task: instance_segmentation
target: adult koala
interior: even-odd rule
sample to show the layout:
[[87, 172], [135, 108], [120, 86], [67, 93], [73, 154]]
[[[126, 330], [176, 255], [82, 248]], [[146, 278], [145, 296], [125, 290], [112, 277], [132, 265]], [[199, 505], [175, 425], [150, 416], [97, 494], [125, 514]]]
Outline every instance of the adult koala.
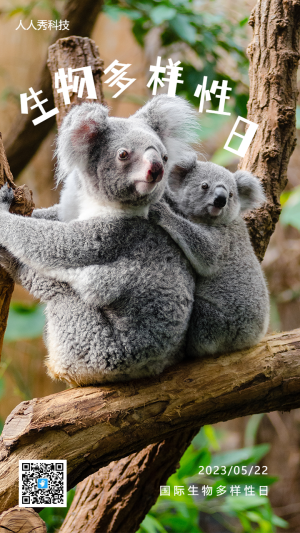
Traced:
[[107, 108], [99, 104], [84, 104], [74, 107], [64, 120], [57, 139], [58, 179], [65, 182], [60, 204], [46, 210], [37, 210], [30, 220], [8, 213], [13, 194], [7, 185], [0, 190], [0, 264], [20, 283], [47, 304], [46, 311], [47, 322], [45, 339], [49, 354], [47, 364], [50, 375], [76, 385], [83, 385], [128, 379], [158, 374], [183, 356], [182, 348], [192, 309], [194, 289], [194, 275], [187, 260], [167, 233], [147, 219], [149, 205], [161, 199], [171, 166], [184, 155], [186, 143], [193, 140], [193, 126], [197, 124], [192, 109], [183, 99], [161, 96], [152, 100], [129, 119], [109, 118]]
[[151, 206], [149, 217], [167, 231], [184, 252], [197, 274], [195, 300], [187, 337], [187, 353], [194, 357], [227, 352], [247, 348], [259, 342], [267, 330], [269, 319], [269, 298], [264, 276], [251, 244], [246, 225], [241, 216], [244, 212], [262, 204], [265, 199], [262, 187], [258, 179], [248, 172], [238, 171], [233, 174], [224, 168], [209, 162], [200, 162], [190, 152], [184, 165], [176, 165], [170, 177], [170, 183], [175, 190], [166, 190], [165, 199]]

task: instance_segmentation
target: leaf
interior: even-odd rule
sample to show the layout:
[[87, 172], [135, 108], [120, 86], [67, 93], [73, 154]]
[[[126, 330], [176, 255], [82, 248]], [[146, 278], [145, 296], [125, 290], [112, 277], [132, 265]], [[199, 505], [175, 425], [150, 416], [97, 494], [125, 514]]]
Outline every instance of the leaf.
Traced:
[[211, 455], [208, 449], [206, 448], [199, 450], [195, 450], [191, 445], [186, 451], [180, 461], [180, 468], [177, 473], [178, 479], [181, 479], [185, 477], [189, 477], [193, 476], [199, 472], [199, 466], [203, 466], [205, 467], [209, 465], [211, 460]]
[[252, 463], [257, 463], [263, 456], [267, 454], [270, 448], [270, 444], [261, 444], [259, 445], [250, 447], [224, 453], [214, 455], [211, 462], [211, 466], [233, 466], [241, 464], [246, 465]]
[[255, 508], [268, 503], [268, 497], [252, 496], [230, 496], [232, 495], [226, 497], [225, 502], [221, 507], [224, 513], [232, 510], [236, 512], [244, 511], [253, 508]]
[[170, 25], [180, 38], [189, 43], [193, 45], [196, 41], [197, 35], [197, 29], [191, 24], [186, 16], [179, 14], [181, 15], [176, 15], [176, 17], [170, 21]]
[[164, 527], [159, 523], [157, 519], [150, 514], [148, 514], [143, 521], [140, 528], [141, 532], [152, 533], [158, 533], [156, 532], [163, 533], [167, 533]]
[[233, 484], [242, 486], [247, 485], [251, 485], [257, 488], [257, 487], [262, 485], [267, 486], [271, 485], [277, 481], [278, 481], [278, 478], [274, 476], [273, 477], [269, 476], [256, 475], [240, 475], [234, 476], [225, 476], [221, 479], [229, 485], [233, 485]]
[[287, 225], [289, 224], [294, 227], [300, 230], [300, 187], [296, 187], [292, 192], [284, 204], [281, 214], [280, 219], [280, 223], [283, 225]]
[[204, 428], [204, 432], [207, 439], [213, 450], [218, 451], [216, 450], [220, 450], [220, 446], [217, 440], [214, 428], [210, 425], [205, 425]]
[[264, 416], [265, 415], [262, 413], [251, 415], [245, 430], [245, 444], [248, 446], [253, 446], [255, 442], [256, 435], [261, 421]]
[[166, 20], [170, 20], [174, 18], [176, 15], [176, 9], [162, 5], [153, 8], [150, 12], [150, 16], [155, 25], [159, 25], [166, 21]]
[[242, 27], [247, 24], [247, 23], [249, 19], [249, 17], [246, 17], [240, 21], [239, 22], [239, 26]]
[[107, 15], [113, 20], [117, 22], [122, 15], [123, 15], [122, 10], [118, 6], [104, 5], [103, 10], [105, 13]]
[[274, 514], [273, 513], [272, 519], [272, 523], [276, 526], [283, 528], [285, 528], [289, 527], [289, 526], [288, 522]]
[[175, 514], [164, 517], [163, 524], [171, 529], [172, 533], [180, 533], [189, 532], [191, 524], [189, 519]]
[[4, 339], [7, 342], [15, 341], [21, 339], [41, 337], [45, 323], [44, 306], [40, 305], [26, 306], [22, 304], [12, 303], [10, 309], [7, 326]]
[[282, 207], [283, 207], [293, 192], [292, 190], [288, 191], [283, 191], [285, 192], [281, 193], [280, 198], [280, 202]]

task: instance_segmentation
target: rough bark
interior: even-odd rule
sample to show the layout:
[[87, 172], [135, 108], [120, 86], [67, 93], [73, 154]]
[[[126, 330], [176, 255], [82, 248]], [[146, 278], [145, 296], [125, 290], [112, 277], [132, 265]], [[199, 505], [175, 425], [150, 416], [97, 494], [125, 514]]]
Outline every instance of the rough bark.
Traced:
[[[35, 153], [44, 139], [55, 124], [55, 116], [35, 126], [31, 121], [40, 114], [36, 109], [29, 111], [28, 115], [21, 115], [13, 125], [10, 133], [5, 141], [5, 146], [7, 155], [13, 175], [17, 178], [18, 174], [23, 170]], [[61, 19], [69, 21], [69, 30], [59, 30], [55, 34], [51, 44], [55, 42], [59, 39], [75, 35], [90, 36], [98, 15], [102, 7], [103, 1], [101, 0], [69, 0], [66, 5]], [[43, 99], [47, 98], [48, 102], [44, 106], [46, 110], [54, 109], [54, 103], [50, 74], [46, 59], [37, 80], [33, 85], [34, 90], [43, 90]]]
[[249, 23], [253, 28], [253, 39], [248, 48], [248, 53], [250, 61], [249, 76], [250, 80], [250, 92], [248, 106], [248, 119], [260, 125], [245, 157], [240, 164], [241, 169], [247, 170], [260, 177], [266, 191], [268, 202], [264, 207], [251, 213], [246, 218], [252, 242], [258, 258], [262, 260], [280, 214], [280, 195], [287, 183], [287, 169], [290, 157], [296, 145], [296, 132], [297, 74], [299, 55], [300, 21], [300, 0], [267, 0], [258, 2], [251, 15]]
[[136, 531], [141, 521], [141, 516], [145, 515], [156, 501], [161, 485], [166, 483], [168, 479], [178, 466], [174, 461], [174, 456], [180, 458], [183, 454], [187, 445], [197, 433], [198, 429], [185, 431], [185, 437], [182, 443], [182, 433], [179, 432], [176, 436], [157, 444], [147, 446], [141, 452], [132, 454], [118, 461], [114, 461], [77, 485], [75, 496], [66, 518], [59, 533], [81, 533], [85, 532], [92, 533], [102, 532], [109, 533], [126, 533]]
[[46, 397], [23, 402], [14, 409], [6, 421], [0, 442], [0, 511], [6, 510], [18, 503], [18, 459], [68, 459], [68, 484], [70, 488], [110, 462], [139, 451], [148, 445], [176, 435], [183, 430], [197, 428], [203, 424], [214, 423], [250, 414], [278, 410], [289, 410], [300, 406], [300, 329], [291, 332], [270, 336], [258, 345], [250, 349], [214, 358], [185, 362], [170, 368], [161, 375], [155, 378], [103, 386], [71, 389]]
[[[69, 111], [72, 105], [77, 105], [82, 103], [86, 99], [87, 93], [85, 88], [82, 98], [79, 98], [77, 93], [70, 93], [71, 105], [65, 105], [62, 93], [58, 93], [55, 89], [55, 73], [60, 68], [65, 68], [67, 73], [67, 68], [80, 68], [86, 66], [91, 66], [96, 89], [97, 99], [98, 103], [104, 103], [104, 98], [102, 89], [101, 78], [103, 71], [103, 62], [100, 58], [98, 48], [95, 43], [91, 39], [72, 36], [68, 38], [58, 40], [56, 43], [49, 47], [48, 66], [51, 73], [55, 107], [59, 108], [59, 114], [56, 115], [57, 124], [59, 128], [64, 117]], [[79, 72], [75, 74], [81, 79], [84, 75]], [[93, 100], [87, 100], [88, 101], [93, 102]]]
[[[12, 212], [26, 216], [30, 216], [34, 207], [32, 196], [32, 193], [26, 185], [18, 187], [14, 184], [12, 175], [5, 153], [2, 141], [2, 136], [0, 132], [0, 188], [6, 183], [8, 183], [10, 187], [14, 189], [14, 200], [11, 209]], [[14, 287], [13, 281], [6, 271], [0, 267], [0, 359], [2, 349], [3, 341], [7, 323], [9, 308], [11, 297]]]
[[46, 527], [45, 523], [34, 510], [20, 507], [17, 506], [3, 513], [0, 518], [0, 533], [8, 533], [6, 532], [15, 533], [46, 533]]

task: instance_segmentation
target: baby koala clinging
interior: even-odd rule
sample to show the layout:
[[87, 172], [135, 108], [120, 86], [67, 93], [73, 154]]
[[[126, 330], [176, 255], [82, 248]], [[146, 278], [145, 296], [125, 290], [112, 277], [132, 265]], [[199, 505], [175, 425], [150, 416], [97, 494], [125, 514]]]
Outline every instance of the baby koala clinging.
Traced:
[[192, 356], [201, 356], [228, 352], [250, 347], [260, 341], [267, 330], [269, 319], [269, 298], [264, 276], [251, 244], [246, 225], [241, 214], [262, 204], [265, 199], [262, 187], [258, 179], [248, 172], [238, 171], [233, 174], [224, 168], [209, 162], [198, 162], [195, 155], [190, 152], [185, 164], [175, 166], [170, 178], [170, 183], [174, 189], [166, 192], [165, 199], [153, 205], [149, 216], [168, 232], [185, 253], [197, 274], [195, 300], [187, 338], [187, 353]]

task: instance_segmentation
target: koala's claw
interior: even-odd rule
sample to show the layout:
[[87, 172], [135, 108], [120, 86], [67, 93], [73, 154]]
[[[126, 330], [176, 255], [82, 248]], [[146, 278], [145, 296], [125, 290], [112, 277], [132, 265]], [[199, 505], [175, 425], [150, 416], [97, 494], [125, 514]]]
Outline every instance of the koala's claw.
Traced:
[[4, 209], [8, 211], [14, 198], [14, 194], [13, 189], [9, 188], [7, 184], [7, 182], [0, 190], [0, 209]]
[[167, 218], [169, 213], [170, 213], [170, 209], [168, 205], [164, 200], [161, 200], [153, 204], [151, 204], [149, 211], [149, 219], [157, 224]]
[[161, 216], [160, 215], [160, 210], [159, 205], [160, 204], [156, 203], [151, 205], [150, 206], [148, 217], [151, 222], [158, 224], [160, 220]]

